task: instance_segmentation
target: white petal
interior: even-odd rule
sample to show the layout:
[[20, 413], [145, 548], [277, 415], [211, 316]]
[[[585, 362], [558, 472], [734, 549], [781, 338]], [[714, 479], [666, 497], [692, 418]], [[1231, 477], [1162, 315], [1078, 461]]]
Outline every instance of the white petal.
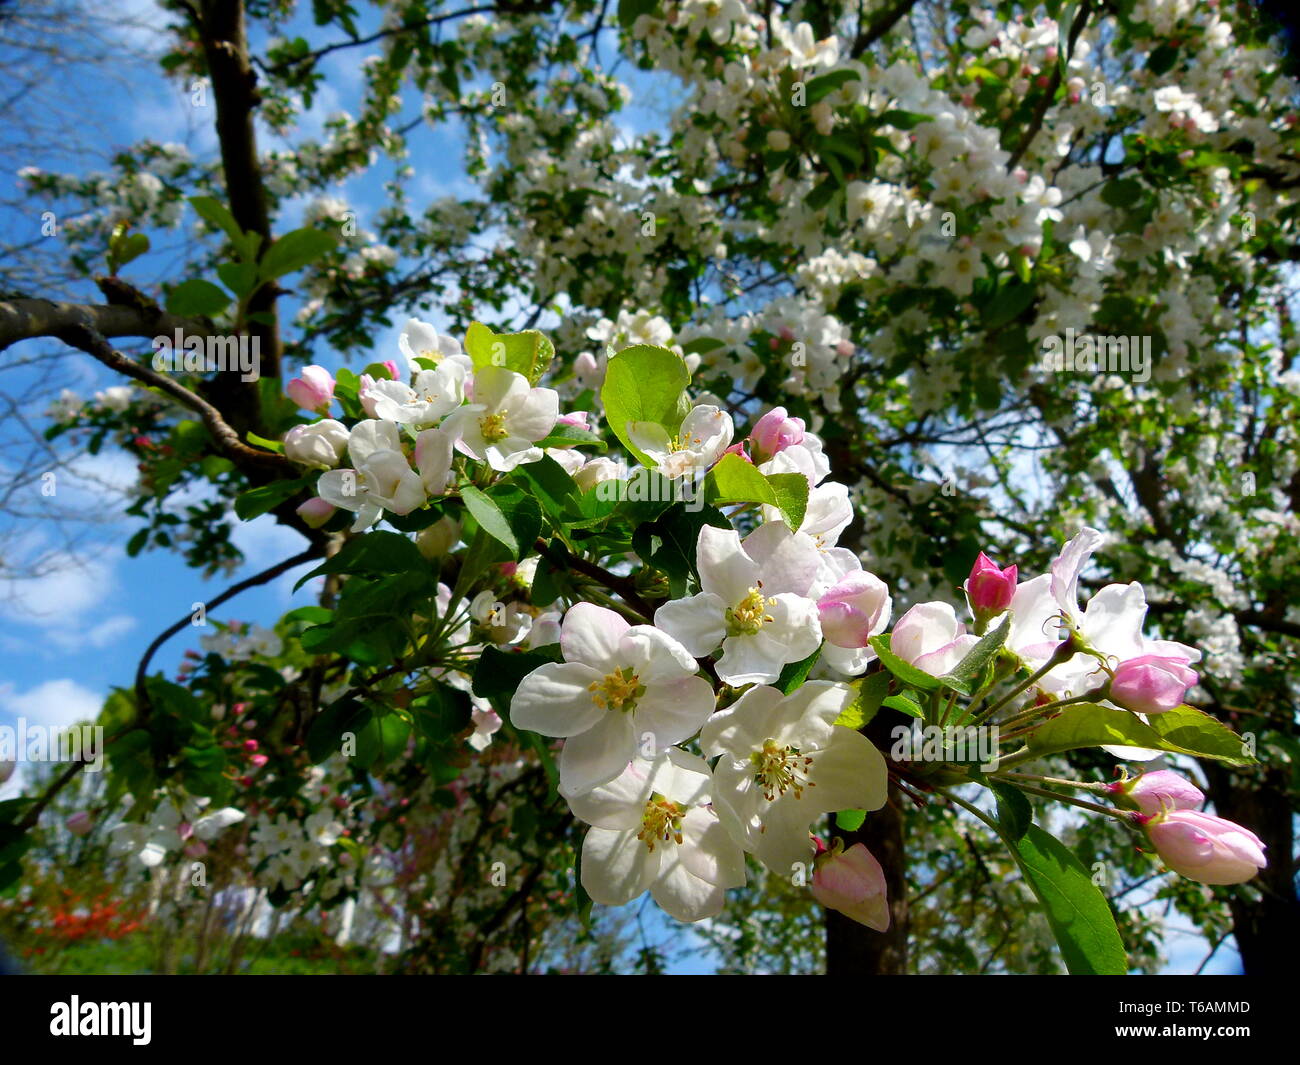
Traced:
[[398, 428], [393, 422], [374, 419], [365, 419], [358, 423], [351, 431], [348, 442], [348, 452], [354, 465], [360, 464], [374, 452], [380, 450], [401, 451], [401, 438]]
[[637, 752], [636, 743], [631, 715], [620, 711], [608, 711], [593, 727], [579, 734], [570, 735], [563, 747], [559, 761], [559, 768], [562, 785], [566, 794], [580, 795], [617, 778], [625, 771]]
[[626, 665], [620, 654], [620, 640], [631, 627], [627, 621], [615, 611], [589, 603], [577, 603], [568, 611], [562, 622], [561, 649], [566, 661], [581, 663], [599, 671], [602, 677]]
[[547, 663], [525, 677], [513, 696], [510, 712], [511, 725], [550, 736], [568, 737], [588, 731], [609, 712], [594, 701], [589, 685], [601, 682], [603, 674], [580, 663]]
[[650, 743], [659, 748], [682, 742], [695, 735], [714, 711], [715, 700], [711, 684], [700, 677], [691, 676], [674, 682], [652, 685], [638, 702], [633, 716], [638, 747], [644, 743], [648, 733]]
[[757, 584], [760, 575], [758, 565], [743, 552], [738, 533], [708, 525], [701, 527], [697, 542], [697, 566], [703, 591], [719, 596], [726, 606], [734, 606], [742, 601]]
[[559, 416], [559, 396], [555, 390], [544, 388], [532, 388], [523, 402], [509, 410], [504, 423], [511, 434], [522, 437], [531, 442], [544, 438], [552, 431]]
[[569, 795], [564, 788], [560, 789], [575, 816], [593, 826], [608, 829], [640, 829], [646, 803], [650, 798], [655, 785], [648, 772], [650, 763], [637, 758], [615, 779], [581, 795]]
[[703, 592], [689, 598], [667, 602], [655, 611], [655, 625], [677, 640], [692, 656], [701, 657], [710, 654], [722, 643], [726, 630], [724, 615], [727, 604], [716, 594]]
[[884, 805], [887, 797], [888, 774], [885, 760], [879, 751], [865, 736], [844, 726], [834, 726], [834, 739], [827, 748], [811, 754], [813, 762], [808, 778], [817, 786], [805, 790], [799, 802], [810, 803], [817, 811], [831, 812], [843, 809], [875, 810]]
[[636, 625], [626, 630], [620, 639], [617, 653], [618, 661], [631, 667], [643, 684], [667, 683], [695, 674], [699, 668], [697, 661], [676, 639], [651, 625]]
[[746, 538], [743, 545], [745, 552], [758, 566], [764, 594], [770, 596], [786, 592], [801, 596], [807, 594], [817, 576], [822, 564], [821, 554], [810, 537], [802, 533], [793, 533], [782, 521], [762, 525]]
[[583, 842], [581, 869], [581, 881], [590, 898], [603, 905], [622, 905], [641, 895], [658, 873], [662, 849], [650, 852], [643, 842], [636, 838], [637, 829], [614, 831], [592, 827]]
[[682, 864], [696, 877], [723, 888], [741, 887], [747, 881], [743, 851], [727, 832], [716, 814], [702, 807], [695, 807], [682, 820], [683, 843], [680, 856]]
[[700, 744], [706, 756], [710, 757], [734, 755], [747, 761], [751, 751], [759, 746], [772, 732], [783, 696], [778, 689], [768, 686], [758, 686], [748, 690], [731, 706], [714, 714], [701, 729]]
[[755, 635], [744, 634], [725, 638], [723, 645], [723, 654], [718, 660], [715, 667], [719, 677], [725, 682], [736, 687], [746, 684], [769, 684], [778, 678], [784, 664], [782, 644], [761, 634]]
[[681, 849], [680, 845], [673, 843], [665, 845], [674, 849], [664, 854], [662, 871], [650, 889], [652, 898], [666, 913], [680, 921], [693, 922], [719, 915], [725, 905], [725, 890], [693, 875], [674, 852]]

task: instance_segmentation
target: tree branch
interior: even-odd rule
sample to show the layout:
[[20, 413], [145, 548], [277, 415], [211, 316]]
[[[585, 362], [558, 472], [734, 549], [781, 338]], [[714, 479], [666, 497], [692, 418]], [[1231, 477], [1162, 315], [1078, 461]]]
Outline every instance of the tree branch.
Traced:
[[253, 466], [282, 473], [298, 475], [298, 467], [282, 455], [254, 448], [243, 442], [218, 409], [174, 380], [127, 358], [113, 348], [101, 334], [83, 325], [70, 325], [54, 335], [68, 344], [88, 353], [110, 369], [157, 388], [198, 414], [214, 441], [218, 451], [240, 466]]
[[213, 328], [196, 319], [184, 318], [148, 306], [78, 304], [37, 298], [0, 299], [0, 351], [20, 341], [45, 337], [57, 337], [74, 326], [89, 329], [103, 338], [173, 336], [178, 328], [185, 336], [208, 336], [214, 333]]

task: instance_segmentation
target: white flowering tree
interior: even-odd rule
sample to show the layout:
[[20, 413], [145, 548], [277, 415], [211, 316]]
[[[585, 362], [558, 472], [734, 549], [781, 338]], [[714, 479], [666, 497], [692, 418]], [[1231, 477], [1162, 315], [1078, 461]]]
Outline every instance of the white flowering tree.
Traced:
[[[270, 515], [303, 534], [304, 551], [208, 603], [310, 561], [322, 595], [265, 630], [223, 631], [179, 685], [151, 673], [152, 650], [105, 710], [115, 797], [133, 795], [130, 840], [185, 842], [153, 812], [192, 795], [252, 815], [250, 877], [343, 900], [361, 889], [333, 863], [364, 860], [298, 797], [311, 765], [341, 757], [355, 788], [403, 788], [414, 805], [456, 809], [467, 762], [507, 748], [531, 812], [503, 843], [507, 885], [469, 916], [448, 907], [424, 932], [458, 919], [514, 930], [512, 959], [528, 968], [530, 905], [622, 905], [647, 893], [673, 919], [725, 927], [728, 896], [828, 908], [825, 966], [846, 973], [1032, 965], [1111, 973], [1158, 963], [1131, 890], [1153, 879], [1213, 939], [1233, 932], [1249, 972], [1282, 971], [1278, 949], [1300, 924], [1294, 884], [1296, 574], [1300, 559], [1293, 273], [1298, 121], [1289, 61], [1251, 5], [1164, 0], [1026, 4], [673, 1], [312, 6], [317, 27], [301, 32], [292, 4], [165, 4], [172, 20], [166, 75], [212, 92], [219, 157], [204, 160], [153, 142], [119, 155], [112, 174], [25, 173], [34, 201], [94, 207], [65, 233], [69, 255], [101, 294], [78, 304], [17, 292], [0, 302], [0, 346], [58, 339], [126, 379], [92, 404], [61, 397], [49, 437], [123, 445], [142, 463], [131, 551], [173, 548], [211, 574], [238, 561], [226, 518]], [[1044, 961], [1014, 950], [985, 912], [971, 960], [948, 950], [961, 933], [932, 916], [964, 884], [1001, 915], [1033, 902], [1056, 946]], [[423, 133], [455, 122], [473, 195], [422, 199]], [[340, 52], [362, 64], [361, 97], [312, 139], [297, 129]], [[4, 808], [3, 880], [20, 880], [23, 840], [71, 774]], [[185, 273], [146, 279], [150, 239], [172, 227], [201, 236]], [[242, 337], [258, 344], [260, 379], [182, 357]], [[383, 205], [360, 216], [341, 188], [392, 159]], [[624, 124], [640, 95], [659, 101], [652, 130]], [[213, 710], [239, 704], [247, 716], [233, 733]]]

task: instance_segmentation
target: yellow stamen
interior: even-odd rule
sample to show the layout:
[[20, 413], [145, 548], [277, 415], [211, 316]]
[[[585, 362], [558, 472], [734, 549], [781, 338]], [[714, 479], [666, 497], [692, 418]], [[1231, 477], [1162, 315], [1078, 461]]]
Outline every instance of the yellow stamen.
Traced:
[[686, 812], [685, 808], [656, 792], [646, 804], [643, 813], [643, 827], [636, 837], [645, 843], [649, 851], [653, 852], [657, 843], [673, 841], [682, 844], [681, 822]]
[[813, 763], [812, 757], [800, 755], [798, 748], [779, 745], [774, 739], [768, 738], [761, 750], [751, 753], [751, 762], [755, 768], [754, 780], [763, 787], [764, 797], [770, 802], [791, 789], [796, 799], [801, 798], [804, 789], [816, 785], [807, 779], [807, 774]]
[[646, 690], [630, 667], [614, 671], [601, 681], [592, 683], [588, 688], [596, 705], [604, 709], [630, 711], [634, 710], [638, 699], [644, 696]]
[[725, 613], [729, 635], [756, 635], [765, 623], [770, 623], [775, 619], [766, 612], [767, 607], [775, 605], [775, 598], [765, 598], [762, 593], [762, 583], [760, 580], [756, 587], [751, 587], [745, 598], [734, 607], [727, 609]]
[[485, 441], [492, 443], [507, 437], [508, 433], [504, 426], [505, 412], [498, 412], [485, 415], [479, 421], [480, 431]]

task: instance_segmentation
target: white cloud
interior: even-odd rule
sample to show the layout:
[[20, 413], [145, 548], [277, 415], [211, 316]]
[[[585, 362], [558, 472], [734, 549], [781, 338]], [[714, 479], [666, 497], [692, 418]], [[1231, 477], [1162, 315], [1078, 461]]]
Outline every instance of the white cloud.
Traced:
[[24, 692], [19, 692], [13, 684], [0, 685], [0, 709], [26, 719], [27, 723], [53, 728], [60, 728], [87, 721], [93, 722], [100, 712], [104, 699], [99, 695], [67, 677], [44, 682]]
[[83, 625], [86, 613], [98, 605], [114, 592], [116, 585], [112, 565], [93, 557], [78, 557], [65, 553], [52, 556], [47, 561], [51, 569], [41, 575], [28, 578], [11, 578], [3, 582], [3, 599], [0, 603], [0, 615], [16, 621], [48, 628], [76, 629]]

